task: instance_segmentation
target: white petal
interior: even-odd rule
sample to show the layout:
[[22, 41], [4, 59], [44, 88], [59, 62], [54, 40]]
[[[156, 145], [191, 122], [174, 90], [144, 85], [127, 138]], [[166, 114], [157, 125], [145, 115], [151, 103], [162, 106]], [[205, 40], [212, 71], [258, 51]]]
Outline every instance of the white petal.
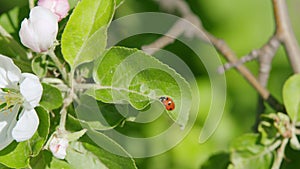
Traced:
[[31, 10], [30, 17], [31, 22], [33, 26], [34, 31], [38, 37], [38, 41], [39, 47], [41, 51], [47, 51], [53, 44], [56, 39], [56, 37], [58, 30], [58, 19], [56, 15], [52, 13], [49, 9], [42, 7], [36, 7]]
[[33, 136], [37, 129], [39, 124], [39, 119], [34, 109], [30, 110], [29, 111], [24, 109], [21, 114], [20, 117], [12, 131], [12, 137], [18, 142], [24, 141], [29, 139]]
[[0, 88], [2, 88], [7, 87], [9, 82], [8, 81], [6, 75], [6, 70], [5, 72], [4, 68], [0, 67]]
[[58, 30], [58, 25], [57, 16], [50, 11], [49, 9], [42, 7], [37, 6], [31, 9], [29, 18], [26, 22], [26, 19], [22, 22], [21, 27], [19, 34], [21, 41], [24, 45], [24, 46], [28, 47], [34, 51], [37, 52], [44, 52], [48, 50], [53, 44], [56, 39], [56, 37]]
[[39, 50], [38, 39], [38, 35], [35, 33], [33, 28], [32, 27], [32, 23], [31, 25], [28, 19], [27, 21], [26, 17], [22, 22], [21, 24], [21, 28], [19, 32], [20, 39], [22, 44], [27, 47], [31, 49], [36, 52], [41, 52], [40, 48]]
[[20, 106], [15, 106], [11, 109], [0, 112], [0, 150], [1, 150], [10, 144], [13, 140], [12, 134], [12, 130], [16, 123], [16, 117], [19, 110]]
[[15, 87], [16, 83], [21, 79], [21, 72], [19, 68], [13, 63], [12, 59], [6, 56], [0, 54], [0, 88], [11, 87], [11, 88]]
[[25, 99], [24, 103], [23, 105], [25, 109], [32, 109], [38, 105], [42, 95], [43, 89], [38, 77], [32, 74], [28, 73], [23, 73], [22, 76], [24, 79], [21, 81], [20, 86], [20, 92]]
[[41, 6], [49, 9], [55, 14], [59, 17], [59, 22], [62, 18], [66, 17], [70, 8], [68, 0], [39, 0], [38, 2], [38, 6]]

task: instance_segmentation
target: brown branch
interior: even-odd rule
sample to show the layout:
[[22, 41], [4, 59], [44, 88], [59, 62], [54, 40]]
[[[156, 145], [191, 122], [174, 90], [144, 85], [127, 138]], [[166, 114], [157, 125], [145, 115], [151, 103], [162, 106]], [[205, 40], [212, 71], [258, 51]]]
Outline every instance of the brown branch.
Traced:
[[278, 38], [275, 36], [273, 36], [269, 41], [269, 42], [262, 47], [258, 52], [259, 58], [258, 56], [259, 68], [259, 74], [258, 79], [261, 85], [265, 87], [267, 86], [268, 81], [271, 69], [271, 64], [274, 57], [280, 45]]
[[236, 67], [252, 60], [257, 59], [260, 65], [259, 72], [258, 80], [262, 85], [262, 86], [266, 87], [269, 75], [271, 68], [271, 63], [274, 57], [276, 52], [280, 45], [280, 43], [276, 36], [273, 36], [266, 44], [259, 49], [252, 50], [249, 54], [242, 57], [235, 63], [231, 63], [231, 62], [226, 63], [218, 68], [219, 73], [223, 73], [227, 70]]
[[[263, 99], [272, 107], [278, 111], [284, 111], [283, 106], [272, 96], [271, 96], [269, 91], [262, 85], [260, 83], [256, 78], [244, 65], [238, 64], [239, 60], [235, 53], [231, 49], [224, 41], [215, 37], [208, 32], [202, 27], [201, 21], [189, 8], [185, 1], [179, 0], [159, 0], [161, 1], [156, 0], [161, 6], [168, 9], [168, 10], [172, 10], [177, 9], [185, 19], [189, 20], [189, 21], [197, 26], [201, 31], [199, 32], [204, 32], [206, 38], [201, 34], [196, 33], [196, 31], [193, 32], [195, 36], [207, 41], [207, 37], [212, 44], [225, 58], [229, 62], [237, 66], [235, 67], [240, 74], [255, 88]], [[183, 24], [176, 22], [166, 35], [160, 38], [151, 44], [142, 47], [142, 49], [152, 54], [159, 49], [173, 42], [175, 38], [184, 33], [185, 33], [185, 29], [191, 30], [188, 28], [183, 29]]]
[[286, 0], [272, 0], [273, 2], [273, 6], [275, 18], [276, 26], [276, 34], [277, 36], [284, 46], [288, 56], [289, 60], [294, 72], [296, 73], [300, 73], [300, 51], [299, 46], [294, 34], [290, 21], [288, 14], [286, 2]]
[[[259, 56], [257, 56], [259, 64], [259, 71], [258, 80], [261, 85], [265, 87], [267, 86], [271, 69], [271, 64], [276, 52], [278, 49], [280, 45], [279, 40], [275, 37], [277, 36], [273, 36], [268, 42], [268, 43], [263, 46], [259, 51], [255, 52]], [[264, 101], [260, 95], [258, 98], [257, 110], [255, 123], [253, 127], [254, 131], [258, 132], [258, 127], [260, 122], [261, 114], [263, 114], [265, 112], [265, 108]]]
[[225, 71], [230, 69], [233, 68], [237, 67], [237, 66], [245, 64], [247, 62], [254, 61], [252, 60], [257, 59], [258, 56], [256, 52], [258, 51], [254, 50], [251, 53], [242, 57], [235, 63], [228, 62], [218, 68], [218, 72], [221, 74], [225, 73]]
[[[273, 97], [265, 87], [260, 84], [260, 83], [250, 71], [243, 65], [237, 65], [239, 66], [235, 67], [244, 77], [257, 91], [263, 99], [264, 100], [273, 108], [278, 111], [285, 112], [285, 110], [283, 106]], [[234, 64], [238, 62], [238, 59], [233, 51], [229, 48], [225, 42], [216, 38], [208, 33], [207, 32], [207, 36], [208, 36], [210, 40], [219, 52], [230, 62]]]
[[176, 10], [177, 9], [180, 13], [183, 16], [187, 16], [194, 13], [190, 10], [190, 9], [188, 5], [185, 1], [179, 0], [153, 0], [156, 1], [160, 6], [160, 7], [171, 12], [172, 11]]
[[142, 49], [147, 53], [151, 55], [158, 51], [158, 50], [163, 48], [169, 44], [173, 43], [174, 42], [176, 37], [180, 36], [185, 30], [182, 24], [182, 22], [183, 21], [179, 20], [173, 26], [164, 36], [158, 39], [152, 43], [151, 44], [142, 46]]
[[[214, 36], [207, 32], [206, 34], [211, 42], [216, 48], [225, 58], [228, 61], [234, 64], [238, 62], [238, 59], [235, 54], [224, 41], [216, 38]], [[243, 65], [239, 65], [235, 67], [244, 77], [258, 92], [262, 97], [265, 101], [269, 96], [270, 95], [269, 91], [262, 86], [251, 72]]]

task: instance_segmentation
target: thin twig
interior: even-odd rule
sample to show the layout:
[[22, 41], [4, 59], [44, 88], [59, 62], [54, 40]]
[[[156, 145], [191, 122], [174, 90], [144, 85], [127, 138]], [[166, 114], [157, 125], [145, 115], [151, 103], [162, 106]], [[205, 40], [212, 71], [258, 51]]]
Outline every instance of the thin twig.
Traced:
[[184, 27], [182, 27], [182, 22], [183, 21], [179, 20], [173, 26], [164, 36], [158, 39], [154, 42], [148, 45], [146, 45], [142, 46], [142, 49], [147, 53], [151, 55], [158, 51], [158, 50], [163, 48], [169, 44], [173, 43], [175, 40], [175, 38], [182, 34], [184, 31]]
[[270, 65], [274, 57], [276, 52], [280, 45], [280, 43], [276, 36], [273, 36], [266, 44], [259, 49], [256, 49], [252, 50], [249, 54], [244, 56], [239, 59], [237, 63], [232, 63], [230, 62], [226, 63], [218, 69], [219, 73], [223, 73], [227, 70], [238, 66], [255, 59], [258, 59], [259, 65], [260, 63], [259, 74], [262, 75], [258, 77], [259, 82], [265, 87], [266, 87], [267, 82], [269, 74], [271, 69]]
[[238, 65], [242, 65], [246, 63], [255, 60], [253, 59], [257, 59], [258, 55], [255, 54], [257, 53], [253, 53], [257, 51], [256, 50], [251, 51], [254, 52], [249, 54], [250, 55], [246, 55], [240, 58], [237, 63], [229, 63], [231, 62], [225, 63], [222, 67], [221, 65], [218, 69], [218, 72], [221, 74], [225, 73], [225, 71], [230, 69], [233, 68], [237, 67]]

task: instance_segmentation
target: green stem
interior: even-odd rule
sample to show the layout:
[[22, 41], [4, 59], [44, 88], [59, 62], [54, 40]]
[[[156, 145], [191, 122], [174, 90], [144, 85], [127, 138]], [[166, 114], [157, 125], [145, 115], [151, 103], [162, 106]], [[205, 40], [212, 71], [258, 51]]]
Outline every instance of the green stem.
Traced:
[[[68, 78], [66, 70], [64, 66], [60, 61], [55, 54], [53, 50], [49, 50], [48, 54], [52, 60], [53, 61], [60, 72], [65, 82], [68, 82]], [[71, 84], [69, 83], [68, 83], [69, 85]]]
[[73, 89], [72, 88], [68, 96], [68, 98], [67, 96], [64, 100], [64, 103], [62, 108], [60, 112], [61, 116], [60, 118], [59, 129], [61, 131], [65, 131], [65, 127], [67, 114], [67, 107], [72, 103], [74, 95]]
[[34, 0], [29, 0], [29, 7], [31, 10], [34, 6]]
[[29, 7], [31, 10], [34, 6], [34, 0], [29, 0]]
[[59, 130], [61, 131], [65, 131], [66, 129], [65, 128], [66, 120], [67, 112], [66, 107], [63, 107], [61, 111], [60, 110], [61, 118], [60, 116]]
[[61, 115], [60, 120], [59, 126], [59, 130], [63, 132], [66, 131], [65, 127], [67, 115], [67, 107], [72, 103], [74, 96], [73, 79], [74, 73], [73, 69], [68, 75], [64, 66], [57, 57], [54, 52], [54, 50], [50, 50], [48, 53], [48, 54], [53, 61], [60, 72], [66, 84], [70, 87], [68, 96], [64, 99], [64, 103], [62, 108], [60, 112]]
[[277, 151], [277, 155], [275, 160], [274, 161], [272, 168], [273, 169], [279, 169], [281, 165], [282, 161], [284, 157], [285, 148], [288, 143], [289, 139], [288, 138], [284, 138], [281, 144], [281, 145]]

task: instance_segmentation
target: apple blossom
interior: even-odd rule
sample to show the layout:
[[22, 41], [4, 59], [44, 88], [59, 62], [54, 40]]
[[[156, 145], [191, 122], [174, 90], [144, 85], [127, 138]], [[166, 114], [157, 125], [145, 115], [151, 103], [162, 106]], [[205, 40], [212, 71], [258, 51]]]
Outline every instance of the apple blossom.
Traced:
[[53, 155], [55, 157], [59, 159], [64, 159], [66, 155], [66, 151], [69, 144], [69, 142], [66, 138], [62, 138], [58, 137], [55, 135], [53, 135], [52, 139], [50, 141], [49, 148]]
[[34, 108], [38, 105], [42, 95], [42, 86], [37, 76], [27, 73], [21, 73], [20, 69], [13, 63], [12, 59], [0, 54], [0, 150], [1, 150], [11, 143], [14, 139], [18, 142], [24, 141], [30, 139], [36, 131], [38, 127], [39, 123], [39, 119], [36, 112]]
[[58, 31], [58, 19], [56, 15], [52, 13], [49, 9], [42, 7], [38, 6], [31, 9], [29, 19], [24, 19], [21, 24], [21, 28], [19, 32], [20, 39], [23, 45], [38, 53], [48, 51], [48, 49], [54, 45]]
[[56, 15], [58, 16], [58, 21], [59, 21], [64, 18], [68, 15], [68, 12], [70, 8], [68, 0], [39, 0], [38, 3], [38, 5], [49, 9]]

